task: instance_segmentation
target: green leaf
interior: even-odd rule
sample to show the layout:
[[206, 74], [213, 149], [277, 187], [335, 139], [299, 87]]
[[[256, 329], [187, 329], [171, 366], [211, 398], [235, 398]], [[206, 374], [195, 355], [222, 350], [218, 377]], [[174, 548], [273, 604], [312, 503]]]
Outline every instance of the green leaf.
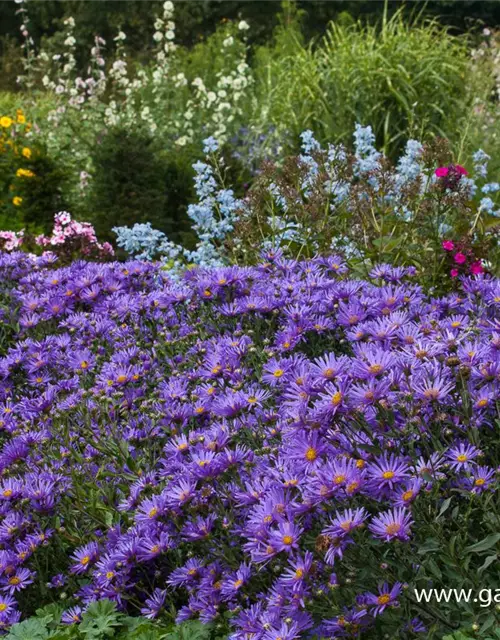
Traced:
[[440, 580], [442, 577], [442, 573], [435, 561], [433, 559], [429, 559], [429, 560], [425, 562], [425, 565], [429, 570], [432, 574]]
[[6, 638], [6, 640], [46, 640], [49, 634], [47, 627], [44, 621], [36, 618], [31, 618], [12, 626], [9, 633]]
[[178, 626], [170, 633], [164, 636], [165, 640], [209, 640], [213, 628], [212, 625], [205, 625], [198, 621], [189, 621]]
[[439, 541], [433, 538], [429, 538], [422, 544], [418, 550], [418, 554], [422, 555], [428, 553], [435, 551], [439, 551], [441, 548]]
[[498, 559], [498, 557], [495, 553], [495, 555], [488, 556], [485, 560], [483, 564], [478, 570], [478, 574], [480, 574], [484, 571], [494, 562]]
[[97, 602], [92, 603], [87, 610], [82, 616], [82, 621], [79, 626], [79, 630], [87, 640], [95, 640], [107, 637], [112, 637], [115, 633], [116, 628], [121, 625], [121, 621], [122, 615], [116, 611], [116, 604], [108, 600], [102, 600]]
[[482, 634], [486, 631], [492, 627], [496, 620], [496, 618], [494, 614], [490, 614], [481, 627], [478, 634]]
[[496, 545], [500, 538], [500, 532], [495, 534], [491, 534], [479, 542], [469, 546], [464, 550], [467, 552], [472, 552], [476, 553], [487, 550]]
[[450, 505], [453, 498], [453, 496], [450, 497], [443, 501], [441, 508], [437, 517], [438, 518], [439, 518], [446, 512]]

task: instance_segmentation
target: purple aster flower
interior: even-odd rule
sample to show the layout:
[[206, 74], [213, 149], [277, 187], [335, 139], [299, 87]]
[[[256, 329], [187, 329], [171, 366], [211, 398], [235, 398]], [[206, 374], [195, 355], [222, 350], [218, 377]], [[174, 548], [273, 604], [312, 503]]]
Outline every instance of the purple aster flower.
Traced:
[[76, 574], [84, 573], [97, 560], [99, 548], [97, 542], [91, 542], [74, 552], [71, 557], [74, 563], [71, 567], [70, 572]]
[[303, 532], [303, 529], [290, 522], [285, 522], [278, 525], [278, 530], [271, 531], [270, 538], [270, 544], [278, 551], [285, 551], [289, 553], [294, 549], [298, 549], [298, 543], [300, 536]]
[[396, 582], [390, 589], [386, 582], [379, 590], [377, 595], [369, 593], [364, 596], [364, 602], [371, 607], [371, 613], [375, 616], [379, 615], [388, 607], [398, 606], [398, 602], [397, 599], [402, 590], [402, 583]]
[[450, 465], [450, 468], [457, 471], [461, 469], [469, 469], [471, 466], [471, 461], [481, 454], [481, 451], [473, 445], [468, 443], [461, 443], [449, 449], [446, 454], [446, 459]]
[[382, 493], [387, 490], [393, 490], [395, 486], [401, 483], [409, 477], [409, 467], [407, 463], [393, 454], [388, 455], [390, 456], [385, 455], [376, 459], [376, 461], [367, 465], [366, 471], [370, 481], [370, 485], [376, 493]]
[[12, 594], [25, 588], [30, 584], [32, 584], [34, 575], [31, 571], [25, 568], [17, 568], [13, 574], [7, 577], [0, 578], [1, 590], [12, 595]]
[[82, 608], [79, 606], [75, 606], [63, 612], [61, 618], [61, 622], [65, 624], [70, 624], [68, 625], [75, 624], [81, 622]]
[[361, 527], [364, 523], [368, 516], [364, 508], [358, 508], [354, 510], [348, 508], [342, 512], [337, 511], [335, 517], [330, 520], [330, 525], [321, 531], [323, 535], [341, 538], [348, 535], [355, 529]]
[[388, 541], [395, 539], [405, 541], [409, 539], [410, 528], [413, 522], [409, 513], [403, 508], [396, 508], [382, 513], [372, 519], [369, 528], [375, 537]]
[[165, 604], [167, 593], [167, 589], [163, 590], [156, 588], [153, 593], [152, 596], [145, 600], [146, 607], [141, 608], [141, 614], [149, 619], [153, 619], [157, 617]]

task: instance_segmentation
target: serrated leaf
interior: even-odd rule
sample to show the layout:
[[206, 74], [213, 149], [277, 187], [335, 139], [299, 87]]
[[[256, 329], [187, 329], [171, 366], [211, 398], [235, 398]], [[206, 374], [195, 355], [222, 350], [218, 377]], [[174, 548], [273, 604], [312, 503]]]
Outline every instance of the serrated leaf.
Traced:
[[46, 626], [42, 620], [35, 618], [31, 618], [24, 621], [13, 625], [8, 634], [5, 640], [46, 640], [49, 634]]

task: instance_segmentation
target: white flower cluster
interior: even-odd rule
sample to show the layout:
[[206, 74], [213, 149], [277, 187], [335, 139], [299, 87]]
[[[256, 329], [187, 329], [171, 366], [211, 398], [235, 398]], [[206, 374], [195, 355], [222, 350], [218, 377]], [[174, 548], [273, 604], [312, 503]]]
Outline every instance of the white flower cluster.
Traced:
[[149, 65], [132, 65], [127, 56], [127, 34], [120, 28], [113, 40], [111, 50], [105, 55], [106, 42], [100, 37], [96, 37], [90, 50], [89, 63], [85, 73], [77, 72], [75, 22], [71, 17], [65, 20], [63, 33], [57, 34], [46, 44], [51, 48], [40, 51], [35, 57], [27, 26], [29, 17], [24, 3], [19, 10], [26, 35], [25, 75], [21, 79], [25, 86], [33, 86], [36, 76], [42, 78], [44, 88], [53, 95], [55, 106], [48, 116], [48, 126], [41, 126], [41, 135], [51, 151], [64, 154], [67, 166], [73, 170], [75, 194], [81, 192], [80, 175], [84, 172], [87, 185], [93, 172], [89, 143], [103, 136], [108, 128], [118, 126], [133, 130], [140, 124], [152, 135], [160, 135], [162, 139], [171, 140], [179, 147], [196, 144], [210, 135], [223, 144], [239, 124], [247, 98], [247, 91], [253, 80], [247, 57], [246, 38], [249, 26], [245, 21], [224, 24], [211, 38], [217, 60], [212, 64], [202, 64], [196, 75], [192, 75], [188, 52], [181, 53], [175, 42], [174, 2], [167, 0], [160, 15], [155, 18], [152, 34], [155, 52]]
[[[242, 107], [247, 89], [253, 81], [250, 68], [246, 61], [247, 50], [245, 33], [248, 28], [247, 22], [241, 21], [238, 26], [238, 30], [232, 35], [228, 35], [222, 42], [221, 54], [225, 59], [232, 60], [234, 65], [232, 69], [216, 72], [215, 83], [208, 85], [201, 77], [196, 77], [191, 83], [194, 92], [187, 102], [182, 121], [178, 121], [179, 130], [183, 133], [176, 140], [177, 145], [183, 146], [193, 141], [195, 134], [193, 118], [194, 113], [203, 114], [205, 122], [205, 134], [214, 137], [222, 143], [226, 141], [228, 133], [228, 125], [242, 113]], [[185, 82], [185, 77], [177, 78], [177, 82]]]

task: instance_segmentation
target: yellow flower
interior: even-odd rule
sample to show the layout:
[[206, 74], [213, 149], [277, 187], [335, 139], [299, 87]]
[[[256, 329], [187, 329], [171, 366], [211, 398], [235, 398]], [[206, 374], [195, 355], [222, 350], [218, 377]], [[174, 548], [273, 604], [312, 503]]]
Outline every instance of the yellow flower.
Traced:
[[23, 124], [26, 122], [26, 118], [25, 118], [24, 114], [21, 113], [23, 112], [18, 112], [17, 117], [17, 123], [22, 124]]
[[8, 128], [12, 125], [13, 121], [10, 117], [6, 116], [2, 116], [1, 118], [0, 116], [0, 126], [4, 128]]
[[19, 206], [22, 204], [23, 198], [19, 196], [15, 196], [12, 200], [12, 201], [15, 206]]
[[32, 152], [30, 148], [26, 147], [25, 146], [22, 150], [22, 154], [25, 158], [30, 159], [32, 155]]
[[19, 168], [16, 173], [16, 176], [19, 177], [31, 177], [35, 176], [34, 172], [28, 169], [25, 169]]

